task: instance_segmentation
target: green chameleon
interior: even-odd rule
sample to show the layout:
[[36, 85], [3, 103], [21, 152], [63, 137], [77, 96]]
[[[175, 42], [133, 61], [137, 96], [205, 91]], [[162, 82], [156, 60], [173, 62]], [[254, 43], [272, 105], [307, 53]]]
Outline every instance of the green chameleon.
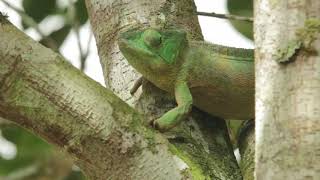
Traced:
[[173, 127], [186, 117], [191, 110], [193, 104], [200, 109], [218, 117], [225, 119], [233, 119], [246, 120], [254, 118], [254, 54], [252, 49], [244, 49], [228, 47], [206, 43], [198, 41], [187, 41], [186, 32], [182, 30], [166, 30], [162, 31], [154, 29], [147, 29], [143, 31], [134, 31], [123, 33], [119, 39], [119, 46], [120, 50], [129, 63], [149, 81], [158, 87], [170, 93], [174, 94], [178, 105], [153, 122], [157, 129], [164, 131]]

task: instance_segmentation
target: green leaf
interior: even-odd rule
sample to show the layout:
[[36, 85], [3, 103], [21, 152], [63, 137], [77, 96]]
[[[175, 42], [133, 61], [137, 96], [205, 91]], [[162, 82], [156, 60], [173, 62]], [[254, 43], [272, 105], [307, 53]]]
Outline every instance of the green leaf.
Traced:
[[[230, 14], [248, 17], [253, 17], [253, 0], [228, 0], [227, 2], [227, 6], [230, 13]], [[236, 20], [230, 20], [231, 23], [234, 27], [236, 29], [243, 35], [252, 40], [253, 40], [253, 23], [249, 22], [242, 21]]]
[[85, 4], [85, 0], [79, 0], [75, 3], [76, 13], [76, 19], [77, 17], [79, 24], [80, 22], [80, 25], [84, 24], [87, 20], [88, 19], [88, 15], [87, 10]]
[[[23, 6], [25, 13], [32, 17], [35, 22], [40, 22], [51, 13], [56, 9], [56, 0], [23, 0]], [[23, 27], [26, 28], [28, 28], [26, 24], [23, 23]]]
[[27, 131], [20, 127], [12, 125], [7, 125], [1, 128], [2, 134], [7, 140], [15, 144], [17, 148], [17, 154], [15, 158], [11, 160], [7, 160], [0, 158], [0, 175], [5, 175], [11, 172], [35, 163], [38, 161], [42, 161], [50, 156], [52, 152], [52, 146], [46, 143], [46, 142]]

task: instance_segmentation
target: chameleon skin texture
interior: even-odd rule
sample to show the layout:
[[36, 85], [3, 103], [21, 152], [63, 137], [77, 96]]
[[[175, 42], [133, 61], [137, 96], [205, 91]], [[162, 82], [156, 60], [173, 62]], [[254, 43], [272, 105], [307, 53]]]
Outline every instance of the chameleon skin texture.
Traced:
[[165, 130], [172, 128], [187, 116], [191, 109], [192, 104], [214, 116], [226, 119], [234, 119], [245, 120], [254, 118], [254, 54], [252, 49], [245, 49], [228, 47], [201, 42], [192, 41], [188, 41], [186, 37], [186, 32], [179, 30], [166, 30], [162, 31], [154, 29], [147, 29], [142, 31], [134, 31], [123, 33], [119, 40], [119, 48], [129, 63], [148, 80], [158, 87], [166, 91], [175, 95], [178, 106], [165, 114], [154, 122], [158, 129]]

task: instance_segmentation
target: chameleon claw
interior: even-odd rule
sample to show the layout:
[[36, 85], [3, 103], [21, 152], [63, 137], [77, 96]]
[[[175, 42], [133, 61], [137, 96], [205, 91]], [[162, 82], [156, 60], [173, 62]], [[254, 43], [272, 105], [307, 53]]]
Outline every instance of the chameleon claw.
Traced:
[[156, 122], [155, 124], [156, 119], [154, 119], [149, 122], [149, 123], [152, 128], [156, 128]]
[[161, 132], [167, 131], [163, 128], [161, 128], [161, 127], [157, 121], [160, 119], [154, 119], [149, 122], [149, 123], [151, 127], [155, 129], [160, 131]]
[[157, 130], [161, 132], [165, 132], [169, 130], [175, 126], [173, 126], [168, 124], [162, 121], [160, 120], [162, 119], [156, 119], [151, 122], [152, 123], [152, 127]]
[[153, 119], [155, 120], [151, 120], [149, 124], [151, 125], [151, 127], [155, 129], [161, 131], [159, 132], [163, 132], [164, 131], [157, 122], [158, 119]]

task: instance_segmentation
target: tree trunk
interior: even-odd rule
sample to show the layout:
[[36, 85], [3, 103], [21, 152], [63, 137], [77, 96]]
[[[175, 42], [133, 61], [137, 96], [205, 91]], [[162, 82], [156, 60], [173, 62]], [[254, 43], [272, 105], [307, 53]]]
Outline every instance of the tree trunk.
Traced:
[[256, 54], [256, 155], [255, 178], [259, 180], [308, 179], [319, 179], [320, 175], [320, 104], [320, 9], [320, 0], [308, 0], [304, 1], [296, 0], [283, 0], [279, 1], [263, 0], [257, 0], [255, 4], [255, 32]]

